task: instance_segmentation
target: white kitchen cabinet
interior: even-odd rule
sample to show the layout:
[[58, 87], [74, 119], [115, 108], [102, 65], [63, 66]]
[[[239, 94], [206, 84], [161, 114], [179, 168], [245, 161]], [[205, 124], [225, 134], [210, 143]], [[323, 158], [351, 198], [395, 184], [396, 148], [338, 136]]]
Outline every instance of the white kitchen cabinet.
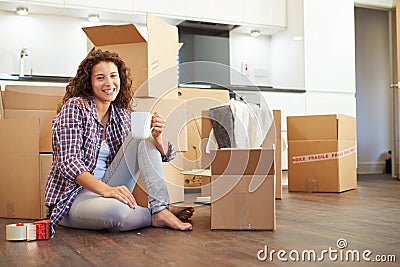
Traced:
[[246, 25], [274, 26], [275, 27], [286, 27], [286, 22], [287, 18], [286, 13], [286, 0], [247, 0], [243, 2], [243, 23]]
[[287, 116], [306, 115], [306, 98], [304, 93], [297, 93], [275, 92], [262, 92], [263, 100], [262, 98], [262, 103], [261, 107], [265, 108], [265, 102], [270, 110], [281, 110], [281, 131], [287, 131], [287, 125], [286, 120]]
[[65, 0], [65, 7], [68, 8], [72, 7], [73, 8], [88, 8], [104, 10], [111, 11], [118, 11], [126, 13], [133, 12], [134, 10], [134, 0], [112, 0], [114, 1], [106, 0], [99, 0], [95, 1], [89, 0]]
[[221, 0], [217, 1], [213, 0], [208, 0], [198, 1], [190, 0], [186, 1], [187, 5], [187, 18], [194, 20], [201, 20], [211, 22], [223, 23], [242, 24], [243, 20], [243, 0], [236, 1], [226, 0]]
[[134, 8], [136, 13], [144, 13], [148, 12], [157, 15], [157, 14], [167, 16], [171, 16], [179, 18], [186, 16], [186, 3], [189, 1], [183, 0], [170, 0], [166, 1], [162, 0], [135, 0], [134, 4]]
[[322, 93], [306, 92], [306, 115], [327, 114], [342, 114], [355, 117], [356, 115], [356, 99], [354, 93], [336, 93], [332, 92]]
[[51, 6], [63, 7], [64, 5], [64, 0], [30, 0], [32, 1], [28, 1], [36, 4], [39, 4]]

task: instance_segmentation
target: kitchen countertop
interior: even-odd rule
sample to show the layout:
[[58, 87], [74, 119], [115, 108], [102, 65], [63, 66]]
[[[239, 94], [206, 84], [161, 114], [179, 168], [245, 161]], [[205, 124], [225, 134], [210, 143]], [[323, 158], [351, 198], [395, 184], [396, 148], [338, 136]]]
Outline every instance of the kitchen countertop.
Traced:
[[57, 76], [41, 75], [26, 75], [22, 76], [22, 77], [17, 74], [10, 74], [0, 73], [0, 80], [5, 81], [13, 81], [34, 82], [45, 82], [64, 83], [68, 83], [70, 77]]
[[251, 86], [243, 85], [231, 85], [223, 86], [210, 84], [206, 84], [200, 83], [202, 84], [179, 84], [179, 87], [187, 88], [191, 88], [210, 89], [210, 88], [217, 89], [226, 89], [232, 91], [249, 91], [270, 92], [275, 92], [296, 93], [304, 93], [307, 91], [303, 89], [278, 88], [270, 86], [261, 86], [249, 85]]
[[7, 85], [12, 85], [35, 86], [62, 86], [62, 87], [66, 86], [69, 81], [70, 77], [57, 76], [35, 75], [26, 75], [21, 77], [17, 74], [10, 74], [0, 73], [0, 90], [4, 91]]

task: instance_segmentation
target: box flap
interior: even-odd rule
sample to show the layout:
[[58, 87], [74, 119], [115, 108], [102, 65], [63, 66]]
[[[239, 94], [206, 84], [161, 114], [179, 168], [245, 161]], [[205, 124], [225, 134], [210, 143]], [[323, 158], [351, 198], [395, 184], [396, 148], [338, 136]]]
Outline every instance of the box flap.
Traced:
[[20, 84], [18, 85], [8, 85], [6, 91], [10, 91], [22, 93], [26, 93], [33, 94], [49, 96], [64, 96], [66, 91], [66, 87], [65, 84], [61, 84], [58, 86], [40, 86], [34, 85], [36, 86]]
[[288, 140], [292, 141], [297, 140], [337, 140], [338, 136], [338, 115], [334, 114], [335, 115], [325, 115], [303, 116], [291, 116], [287, 117], [287, 130]]
[[[178, 34], [178, 30], [176, 26], [172, 26], [158, 18], [147, 13], [147, 22], [148, 40], [149, 52], [148, 65], [150, 69], [150, 76], [163, 70], [176, 66], [177, 63], [176, 58], [178, 53], [179, 41]], [[176, 78], [176, 71], [175, 75], [171, 75], [171, 78]], [[177, 85], [177, 82], [174, 84]]]
[[50, 110], [55, 111], [58, 105], [62, 100], [63, 96], [48, 95], [41, 94], [27, 93], [18, 92], [10, 90], [6, 90], [1, 94], [3, 105], [4, 110], [10, 109], [15, 110]]
[[117, 44], [138, 43], [142, 42], [146, 42], [146, 41], [137, 29], [133, 24], [127, 24], [123, 25], [106, 25], [90, 27], [86, 27], [82, 28], [85, 33], [90, 40], [95, 46], [99, 46]]
[[338, 130], [338, 135], [340, 139], [345, 140], [356, 140], [356, 118], [340, 114], [338, 116], [339, 123]]
[[274, 150], [270, 149], [221, 149], [217, 150], [211, 150], [211, 158], [213, 158], [213, 162], [211, 164], [211, 169], [212, 175], [222, 175], [220, 174], [229, 175], [267, 175], [267, 174], [271, 175], [275, 173], [274, 166]]

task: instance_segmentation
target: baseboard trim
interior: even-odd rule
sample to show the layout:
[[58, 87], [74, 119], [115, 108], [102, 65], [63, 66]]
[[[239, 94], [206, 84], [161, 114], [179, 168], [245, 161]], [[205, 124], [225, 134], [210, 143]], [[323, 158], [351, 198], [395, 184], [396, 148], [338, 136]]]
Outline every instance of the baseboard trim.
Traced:
[[381, 174], [385, 172], [385, 162], [358, 162], [357, 170], [357, 174]]

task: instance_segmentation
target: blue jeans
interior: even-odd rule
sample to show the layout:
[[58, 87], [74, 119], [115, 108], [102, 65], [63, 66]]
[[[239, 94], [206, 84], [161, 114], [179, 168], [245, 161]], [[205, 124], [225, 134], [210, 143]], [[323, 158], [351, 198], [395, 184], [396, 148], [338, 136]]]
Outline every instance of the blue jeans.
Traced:
[[146, 184], [150, 209], [138, 206], [132, 209], [127, 205], [113, 198], [105, 198], [97, 194], [85, 189], [80, 192], [73, 203], [69, 212], [59, 224], [69, 227], [88, 229], [107, 229], [113, 231], [126, 231], [151, 226], [151, 215], [160, 211], [168, 207], [169, 197], [164, 179], [161, 157], [160, 153], [154, 144], [152, 138], [145, 140], [136, 140], [130, 134], [124, 142], [113, 161], [108, 168], [102, 181], [111, 186], [119, 186], [124, 185], [132, 192], [140, 172]]

